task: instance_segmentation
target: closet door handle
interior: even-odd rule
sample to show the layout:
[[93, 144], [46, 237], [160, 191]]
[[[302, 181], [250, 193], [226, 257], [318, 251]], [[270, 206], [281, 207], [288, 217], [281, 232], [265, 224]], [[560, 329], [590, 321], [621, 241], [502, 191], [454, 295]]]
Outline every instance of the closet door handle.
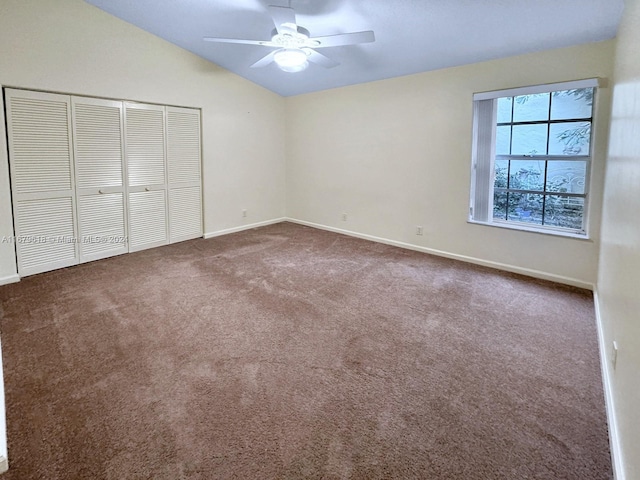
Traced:
[[99, 195], [100, 194], [104, 194], [105, 193], [104, 190], [100, 189], [101, 190], [98, 190]]
[[145, 187], [145, 191], [148, 192], [151, 190], [149, 187]]

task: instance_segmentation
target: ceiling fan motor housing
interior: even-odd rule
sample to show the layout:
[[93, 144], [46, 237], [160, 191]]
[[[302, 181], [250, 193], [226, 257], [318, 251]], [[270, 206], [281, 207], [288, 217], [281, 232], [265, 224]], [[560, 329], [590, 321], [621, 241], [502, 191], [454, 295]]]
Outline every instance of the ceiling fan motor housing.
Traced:
[[[308, 38], [310, 37], [310, 33], [309, 30], [303, 27], [296, 25], [298, 33], [307, 37]], [[274, 28], [271, 33], [271, 38], [275, 37], [278, 33], [277, 29], [275, 28]]]

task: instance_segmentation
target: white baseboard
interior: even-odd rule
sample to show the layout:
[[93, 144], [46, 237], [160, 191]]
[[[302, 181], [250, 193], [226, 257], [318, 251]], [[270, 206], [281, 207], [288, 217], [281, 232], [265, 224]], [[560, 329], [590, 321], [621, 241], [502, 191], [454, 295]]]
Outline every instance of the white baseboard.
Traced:
[[598, 336], [601, 367], [605, 400], [606, 411], [608, 423], [610, 447], [614, 477], [615, 480], [625, 480], [625, 471], [617, 425], [617, 418], [615, 413], [613, 392], [611, 383], [612, 371], [612, 366], [607, 353], [611, 351], [606, 342], [603, 325], [597, 288], [594, 291], [594, 303]]
[[2, 285], [19, 282], [20, 281], [20, 277], [18, 274], [2, 277], [0, 277], [0, 285]]
[[2, 363], [1, 346], [0, 347], [0, 473], [6, 472], [8, 468], [8, 455], [7, 442], [6, 427], [5, 406], [4, 387]]
[[593, 291], [594, 287], [592, 283], [581, 281], [581, 280], [540, 271], [497, 262], [489, 261], [477, 258], [434, 249], [365, 234], [300, 220], [291, 218], [286, 218], [285, 220], [290, 222], [347, 235], [372, 241], [443, 257], [514, 273], [573, 286]]
[[288, 220], [283, 216], [282, 218], [273, 219], [256, 223], [241, 226], [223, 230], [207, 233], [204, 234], [204, 238], [207, 239], [238, 232], [255, 228], [269, 225], [283, 222]]

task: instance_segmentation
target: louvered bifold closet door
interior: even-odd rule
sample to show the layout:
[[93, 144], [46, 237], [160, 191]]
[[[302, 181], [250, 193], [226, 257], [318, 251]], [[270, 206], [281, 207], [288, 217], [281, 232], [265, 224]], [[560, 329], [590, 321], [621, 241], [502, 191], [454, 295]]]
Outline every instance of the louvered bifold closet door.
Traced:
[[167, 244], [169, 236], [168, 224], [167, 183], [165, 149], [164, 106], [125, 103], [125, 154], [127, 173], [128, 204], [129, 208], [128, 222], [129, 234], [129, 251], [135, 251]]
[[72, 97], [72, 114], [73, 120], [76, 186], [78, 210], [79, 253], [81, 262], [91, 261], [128, 252], [126, 224], [124, 173], [123, 124], [122, 102], [92, 98]]
[[203, 236], [202, 211], [200, 110], [196, 109], [173, 107], [166, 107], [167, 123], [167, 160], [169, 179], [170, 242], [176, 242]]
[[71, 134], [71, 117], [70, 96], [6, 89], [6, 100], [8, 135], [18, 270], [20, 277], [77, 264], [78, 260], [73, 161]]

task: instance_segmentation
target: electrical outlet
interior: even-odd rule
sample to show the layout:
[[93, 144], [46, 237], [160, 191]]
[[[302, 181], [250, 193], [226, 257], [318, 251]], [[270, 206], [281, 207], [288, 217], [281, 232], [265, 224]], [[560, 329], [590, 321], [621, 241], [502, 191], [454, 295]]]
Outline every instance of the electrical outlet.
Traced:
[[615, 370], [617, 361], [618, 349], [618, 345], [616, 341], [613, 341], [612, 344], [611, 360], [614, 371]]
[[242, 209], [242, 217], [246, 218], [247, 216], [247, 211], [246, 209]]
[[347, 221], [347, 213], [342, 213], [341, 217], [342, 221]]
[[416, 235], [423, 235], [423, 227], [421, 226], [416, 226]]

